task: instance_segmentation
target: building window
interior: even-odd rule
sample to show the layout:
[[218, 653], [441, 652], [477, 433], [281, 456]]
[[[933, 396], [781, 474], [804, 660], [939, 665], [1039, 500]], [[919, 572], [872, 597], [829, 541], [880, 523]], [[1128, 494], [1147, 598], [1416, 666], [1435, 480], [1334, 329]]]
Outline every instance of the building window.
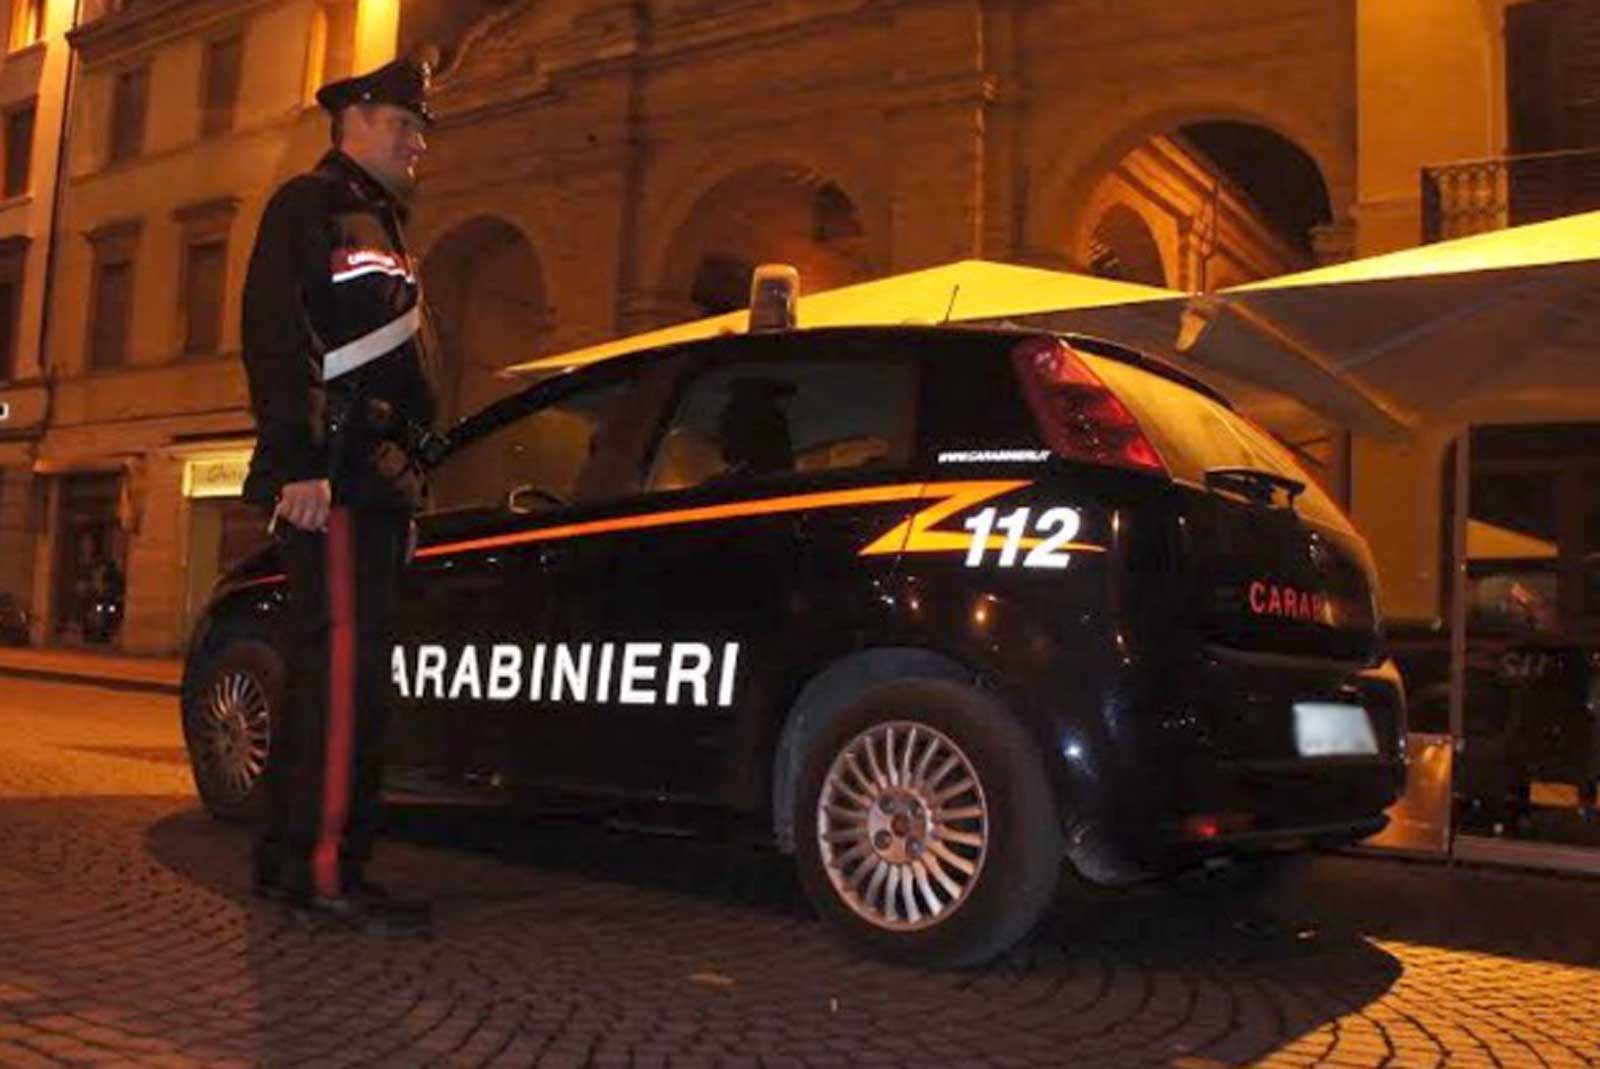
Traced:
[[[1592, 632], [1600, 619], [1600, 423], [1484, 426], [1471, 431], [1468, 513], [1466, 526], [1468, 623], [1470, 633], [1568, 638]], [[1453, 591], [1454, 559], [1454, 447], [1450, 448], [1445, 461], [1441, 517], [1442, 603], [1448, 609]]]
[[89, 311], [88, 362], [91, 369], [119, 367], [128, 359], [127, 347], [132, 309], [135, 259], [140, 228], [138, 222], [124, 222], [101, 228], [89, 236], [93, 251], [93, 269]]
[[21, 292], [25, 276], [25, 265], [28, 242], [26, 238], [0, 239], [0, 382], [18, 378], [17, 330]]
[[235, 35], [210, 42], [206, 53], [202, 107], [202, 135], [207, 137], [226, 132], [233, 127], [240, 86], [244, 39], [242, 35]]
[[42, 38], [45, 26], [46, 0], [13, 0], [10, 46], [12, 50], [24, 48], [37, 42]]
[[229, 197], [183, 207], [174, 214], [183, 231], [185, 250], [180, 281], [183, 351], [184, 355], [210, 355], [221, 351], [228, 276], [227, 263], [230, 233], [238, 204], [237, 199]]
[[95, 275], [91, 338], [91, 366], [96, 369], [115, 367], [125, 362], [129, 315], [131, 308], [132, 280], [132, 261], [107, 261], [97, 265]]
[[348, 77], [354, 72], [354, 65], [358, 7], [357, 0], [325, 0], [316, 8], [311, 35], [306, 98], [311, 99], [319, 88], [328, 83]]
[[190, 245], [187, 251], [185, 267], [185, 355], [214, 354], [220, 347], [227, 248], [226, 242], [213, 240]]
[[4, 197], [9, 198], [21, 196], [29, 192], [31, 181], [31, 167], [36, 113], [35, 104], [31, 103], [7, 112], [5, 118]]
[[26, 237], [0, 238], [0, 382], [18, 377], [17, 330], [20, 309], [20, 299], [25, 277], [26, 258], [29, 242]]
[[149, 70], [147, 66], [118, 73], [114, 87], [109, 158], [112, 163], [133, 159], [143, 153], [148, 107]]

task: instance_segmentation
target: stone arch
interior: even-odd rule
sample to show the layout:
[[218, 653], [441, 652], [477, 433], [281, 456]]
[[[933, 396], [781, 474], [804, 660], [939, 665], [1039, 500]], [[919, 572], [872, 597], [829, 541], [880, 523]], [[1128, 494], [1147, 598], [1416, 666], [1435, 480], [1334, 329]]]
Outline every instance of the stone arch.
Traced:
[[801, 269], [803, 290], [809, 292], [863, 280], [877, 273], [887, 229], [881, 201], [846, 157], [824, 151], [809, 162], [752, 151], [721, 160], [721, 166], [697, 170], [695, 179], [681, 187], [656, 217], [662, 221], [651, 233], [640, 281], [660, 304], [682, 318], [718, 309], [708, 287], [730, 304], [737, 290], [741, 306], [748, 286], [748, 268], [765, 261], [791, 262]]
[[1028, 208], [1027, 245], [1037, 250], [1063, 250], [1085, 247], [1105, 205], [1090, 206], [1101, 180], [1139, 148], [1157, 138], [1200, 124], [1240, 124], [1268, 131], [1299, 150], [1314, 165], [1325, 190], [1332, 221], [1345, 220], [1355, 197], [1355, 153], [1353, 136], [1341, 137], [1336, 124], [1318, 122], [1316, 115], [1279, 113], [1266, 87], [1239, 86], [1232, 92], [1206, 100], [1183, 99], [1182, 88], [1169, 91], [1157, 90], [1074, 130], [1049, 165]]
[[499, 376], [506, 365], [538, 355], [551, 324], [543, 270], [533, 246], [518, 226], [495, 215], [478, 215], [454, 224], [431, 244], [422, 261], [422, 278], [440, 351], [440, 413], [447, 423], [462, 418], [514, 389], [516, 384]]
[[1159, 287], [1170, 286], [1171, 277], [1151, 227], [1135, 208], [1125, 203], [1114, 203], [1102, 214], [1092, 228], [1089, 241], [1090, 255], [1088, 266], [1094, 274]]

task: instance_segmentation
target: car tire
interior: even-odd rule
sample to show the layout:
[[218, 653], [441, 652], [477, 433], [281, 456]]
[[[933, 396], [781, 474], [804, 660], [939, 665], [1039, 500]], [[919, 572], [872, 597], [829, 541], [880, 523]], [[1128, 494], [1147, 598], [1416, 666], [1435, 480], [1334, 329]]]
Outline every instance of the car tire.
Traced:
[[195, 675], [198, 683], [183, 704], [183, 729], [197, 791], [204, 807], [215, 818], [229, 822], [243, 822], [252, 818], [262, 803], [262, 775], [271, 756], [273, 738], [281, 717], [286, 671], [281, 655], [269, 644], [254, 638], [234, 638], [221, 645]]
[[938, 680], [906, 680], [876, 686], [824, 719], [802, 743], [794, 822], [800, 880], [819, 915], [847, 941], [887, 960], [933, 967], [960, 967], [981, 964], [1011, 947], [1037, 923], [1057, 892], [1064, 852], [1062, 826], [1040, 750], [1005, 708], [969, 686]]

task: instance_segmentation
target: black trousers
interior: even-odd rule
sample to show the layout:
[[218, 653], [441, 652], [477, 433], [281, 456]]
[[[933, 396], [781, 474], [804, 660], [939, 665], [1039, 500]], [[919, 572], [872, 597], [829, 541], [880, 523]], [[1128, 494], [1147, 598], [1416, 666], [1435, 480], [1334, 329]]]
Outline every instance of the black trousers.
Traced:
[[410, 521], [404, 513], [337, 507], [331, 512], [326, 535], [289, 528], [281, 544], [291, 598], [286, 622], [287, 682], [283, 716], [273, 739], [264, 783], [266, 800], [256, 845], [256, 877], [292, 892], [334, 897], [344, 892], [363, 871], [381, 828], [383, 752], [389, 712], [389, 639], [386, 631], [404, 562]]

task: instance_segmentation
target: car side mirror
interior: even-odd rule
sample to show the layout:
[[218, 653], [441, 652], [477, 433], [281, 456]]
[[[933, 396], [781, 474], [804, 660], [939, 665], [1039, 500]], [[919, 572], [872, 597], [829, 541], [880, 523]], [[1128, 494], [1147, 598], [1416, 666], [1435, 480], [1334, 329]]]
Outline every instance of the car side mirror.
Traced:
[[550, 508], [562, 508], [567, 506], [568, 502], [553, 492], [535, 485], [529, 484], [513, 488], [508, 494], [506, 507], [510, 512], [518, 514], [530, 514]]

